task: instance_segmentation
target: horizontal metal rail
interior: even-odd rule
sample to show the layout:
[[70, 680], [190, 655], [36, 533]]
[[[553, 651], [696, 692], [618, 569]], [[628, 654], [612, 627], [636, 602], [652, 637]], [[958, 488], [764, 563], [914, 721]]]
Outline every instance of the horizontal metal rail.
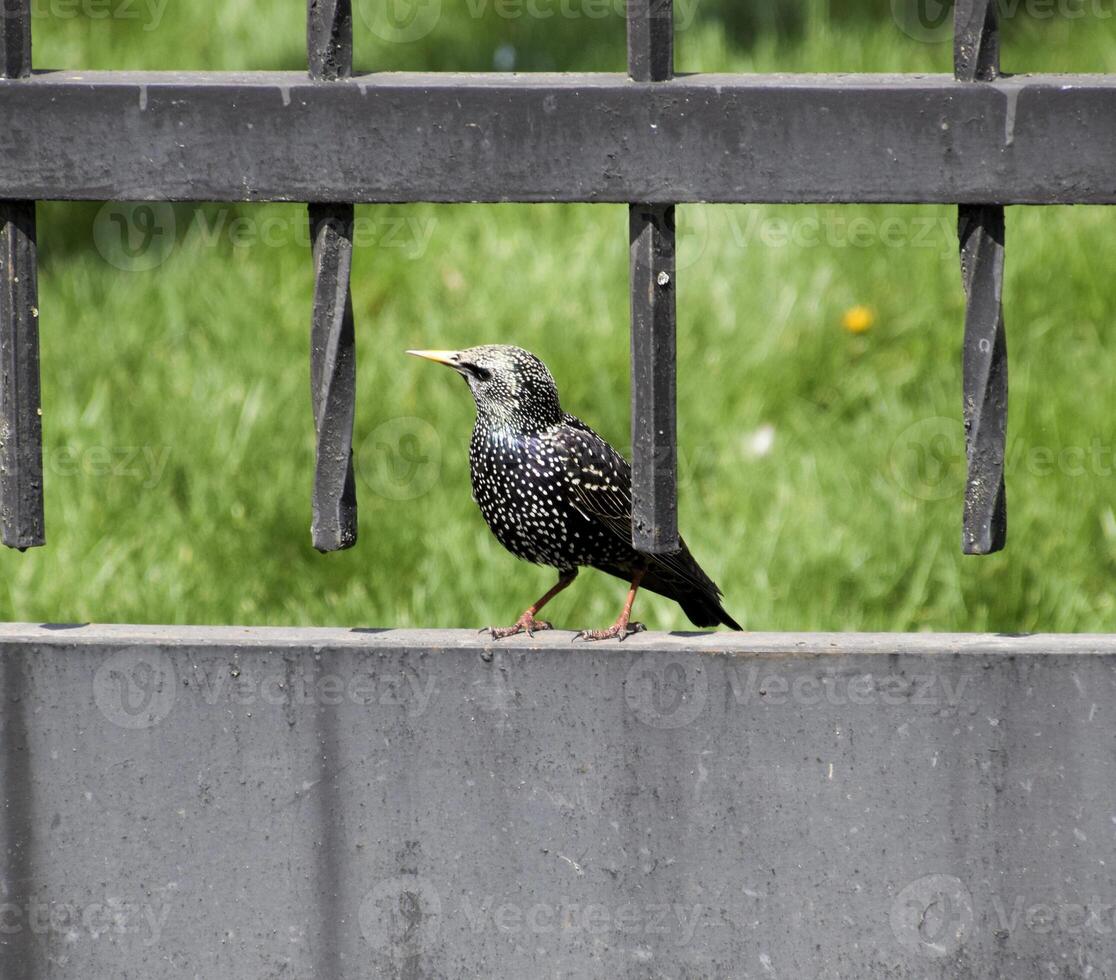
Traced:
[[737, 202], [1052, 204], [1116, 202], [1116, 76], [1018, 75], [976, 85], [946, 76], [852, 75], [696, 75], [645, 83], [610, 74], [377, 74], [321, 83], [298, 73], [193, 73], [53, 72], [0, 84], [0, 198], [359, 202], [431, 201]]

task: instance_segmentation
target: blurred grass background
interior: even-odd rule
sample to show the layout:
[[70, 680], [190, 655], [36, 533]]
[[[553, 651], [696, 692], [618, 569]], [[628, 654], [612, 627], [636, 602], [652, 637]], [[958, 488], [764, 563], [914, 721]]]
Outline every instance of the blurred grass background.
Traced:
[[[511, 341], [540, 353], [558, 378], [566, 405], [622, 448], [628, 444], [626, 209], [616, 206], [361, 206], [353, 287], [359, 346], [358, 467], [360, 542], [352, 552], [322, 557], [308, 543], [313, 449], [307, 358], [311, 271], [302, 205], [132, 208], [46, 202], [39, 207], [48, 548], [0, 555], [0, 618], [11, 620], [462, 626], [509, 622], [552, 580], [552, 572], [518, 563], [492, 540], [470, 498], [466, 456], [473, 411], [466, 387], [451, 374], [403, 356], [403, 349]], [[679, 381], [682, 527], [696, 555], [727, 593], [726, 607], [749, 629], [1111, 630], [1116, 529], [1113, 499], [1116, 441], [1110, 392], [1116, 295], [1106, 267], [1116, 214], [1103, 208], [1009, 209], [1006, 303], [1011, 369], [1008, 551], [986, 559], [959, 555], [963, 447], [959, 389], [962, 308], [952, 207], [680, 207]], [[178, 0], [46, 0], [36, 5], [35, 58], [37, 68], [216, 69], [303, 68], [305, 3], [296, 0], [184, 4]], [[677, 0], [680, 71], [950, 71], [949, 32], [902, 18], [902, 0]], [[384, 21], [382, 0], [355, 0], [358, 69], [624, 70], [624, 28], [620, 2], [536, 0], [532, 7], [488, 0], [416, 0], [413, 20]], [[1027, 17], [1022, 2], [1004, 22], [1005, 71], [1116, 71], [1114, 24], [1097, 5], [1056, 4], [1052, 16]], [[553, 605], [553, 619], [572, 628], [610, 623], [622, 597], [622, 584], [590, 571]], [[673, 603], [647, 595], [637, 612], [653, 629], [688, 626]]]

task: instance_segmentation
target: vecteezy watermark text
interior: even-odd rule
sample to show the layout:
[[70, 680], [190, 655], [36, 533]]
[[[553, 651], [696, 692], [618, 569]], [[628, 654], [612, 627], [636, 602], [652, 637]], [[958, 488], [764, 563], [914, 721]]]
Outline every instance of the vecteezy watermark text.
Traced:
[[[143, 31], [150, 32], [159, 28], [170, 0], [30, 0], [32, 17], [40, 19], [70, 20], [80, 18], [91, 20], [108, 20], [141, 22]], [[23, 5], [9, 0], [0, 0], [0, 19], [15, 16]]]
[[[228, 207], [199, 207], [192, 210], [183, 227], [182, 212], [166, 202], [128, 202], [110, 201], [101, 207], [93, 224], [94, 246], [105, 261], [122, 271], [145, 272], [158, 268], [171, 257], [179, 243], [187, 250], [222, 247], [235, 249], [300, 247], [309, 248], [311, 244], [310, 223], [305, 211], [287, 209], [250, 214]], [[352, 221], [352, 240], [357, 248], [380, 248], [397, 250], [409, 259], [419, 259], [426, 253], [437, 225], [437, 218], [432, 215], [377, 212], [357, 215]]]
[[[960, 496], [964, 489], [965, 473], [965, 427], [959, 418], [935, 416], [919, 420], [904, 429], [893, 442], [888, 456], [888, 474], [895, 485], [910, 496], [923, 501], [940, 500]], [[1008, 439], [1005, 448], [1004, 475], [1021, 474], [1041, 478], [1058, 475], [1073, 478], [1110, 478], [1116, 475], [1116, 445], [1094, 436], [1085, 444], [1054, 446], [1034, 445], [1017, 438]]]
[[[925, 43], [944, 43], [953, 38], [955, 27], [955, 5], [953, 0], [891, 0], [892, 19], [901, 31], [914, 40]], [[1037, 21], [1046, 21], [1059, 19], [1074, 21], [1090, 18], [1101, 21], [1111, 20], [1116, 14], [1116, 0], [995, 0], [1001, 22], [1024, 16]], [[973, 5], [970, 9], [977, 11], [982, 9], [980, 5]]]
[[352, 706], [400, 711], [410, 719], [426, 714], [438, 693], [433, 675], [407, 665], [394, 670], [373, 671], [359, 668], [350, 673], [306, 671], [293, 662], [280, 668], [225, 663], [193, 664], [189, 670], [177, 664], [165, 651], [153, 646], [124, 649], [105, 659], [94, 673], [93, 694], [99, 710], [110, 722], [122, 728], [135, 730], [152, 729], [170, 716], [178, 700], [195, 699], [207, 706], [228, 705], [250, 708], [274, 707], [290, 711], [305, 708]]
[[23, 471], [42, 478], [44, 472], [64, 478], [80, 477], [107, 478], [138, 481], [146, 489], [151, 489], [162, 481], [172, 450], [165, 446], [115, 446], [91, 445], [87, 446], [62, 446], [45, 448], [41, 456], [36, 452], [24, 452], [19, 455], [19, 465]]
[[109, 896], [100, 901], [79, 904], [68, 902], [0, 902], [0, 940], [26, 932], [39, 936], [54, 934], [69, 943], [131, 934], [139, 936], [144, 946], [153, 946], [158, 943], [171, 910], [168, 904], [148, 905]]
[[557, 903], [537, 902], [527, 905], [499, 900], [488, 894], [475, 903], [465, 896], [462, 903], [462, 911], [473, 934], [492, 930], [505, 935], [541, 935], [557, 933], [567, 936], [577, 933], [594, 936], [602, 936], [615, 933], [631, 936], [677, 934], [679, 945], [688, 945], [707, 910], [700, 904], [688, 905], [661, 903], [640, 904], [629, 902], [613, 907], [600, 903], [577, 902], [564, 897]]
[[728, 677], [734, 701], [740, 707], [752, 704], [815, 706], [819, 705], [842, 706], [935, 706], [956, 707], [961, 704], [969, 680], [965, 674], [954, 679], [943, 674], [862, 674], [802, 672], [790, 674], [750, 667], [728, 668]]
[[651, 936], [666, 937], [681, 947], [690, 944], [703, 921], [717, 919], [714, 909], [700, 904], [623, 902], [615, 905], [582, 900], [568, 896], [524, 902], [489, 894], [478, 896], [464, 894], [459, 905], [444, 898], [434, 880], [415, 874], [404, 874], [377, 882], [363, 897], [357, 914], [362, 933], [368, 945], [394, 958], [403, 959], [419, 955], [439, 942], [448, 922], [454, 920], [474, 934], [490, 933], [525, 939], [548, 935], [571, 938], [617, 936], [631, 940]]
[[345, 677], [335, 673], [311, 674], [298, 671], [278, 671], [256, 670], [240, 665], [212, 670], [195, 670], [191, 677], [207, 706], [222, 703], [244, 706], [262, 705], [278, 707], [357, 705], [363, 707], [400, 707], [408, 717], [419, 717], [427, 711], [436, 692], [433, 674], [422, 674], [409, 667], [378, 675], [361, 671]]
[[[623, 19], [627, 13], [629, 0], [468, 0], [451, 8], [443, 6], [443, 0], [355, 0], [355, 11], [370, 32], [383, 41], [400, 44], [417, 42], [425, 38], [438, 27], [446, 10], [452, 9], [455, 15], [478, 19], [493, 17], [504, 20], [533, 20], [547, 22], [555, 20], [602, 20], [608, 18]], [[686, 31], [693, 23], [701, 0], [652, 0], [648, 13], [651, 18], [673, 15], [675, 31]]]
[[923, 956], [938, 958], [950, 955], [962, 947], [973, 933], [983, 930], [994, 933], [1005, 943], [1018, 934], [1050, 935], [1055, 934], [1071, 937], [1110, 937], [1116, 934], [1116, 901], [1094, 895], [1087, 898], [992, 894], [978, 903], [965, 883], [954, 875], [937, 873], [924, 876], [904, 886], [892, 901], [889, 913], [891, 929], [898, 942], [910, 951]]
[[[945, 673], [854, 673], [820, 669], [788, 670], [770, 665], [723, 665], [727, 693], [711, 692], [710, 670], [687, 658], [659, 652], [645, 654], [631, 664], [624, 683], [625, 703], [637, 719], [649, 727], [670, 729], [688, 726], [702, 715], [711, 700], [741, 709], [788, 705], [800, 708], [831, 707], [902, 707], [957, 708], [962, 704], [970, 679], [965, 673], [955, 676]], [[720, 672], [713, 673], [719, 684]]]

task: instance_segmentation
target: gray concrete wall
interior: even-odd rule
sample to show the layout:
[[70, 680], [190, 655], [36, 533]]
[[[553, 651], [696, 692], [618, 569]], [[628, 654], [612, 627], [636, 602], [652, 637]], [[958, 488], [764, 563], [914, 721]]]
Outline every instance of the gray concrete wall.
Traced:
[[1116, 638], [805, 635], [638, 636], [621, 645], [574, 645], [564, 633], [487, 647], [470, 633], [440, 632], [0, 626], [1, 815], [0, 974], [5, 980], [107, 980], [305, 978], [843, 978], [1116, 978]]

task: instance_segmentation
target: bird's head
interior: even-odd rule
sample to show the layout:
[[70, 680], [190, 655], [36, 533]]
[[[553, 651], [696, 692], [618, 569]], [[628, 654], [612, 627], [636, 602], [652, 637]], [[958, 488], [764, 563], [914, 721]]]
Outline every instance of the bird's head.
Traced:
[[450, 367], [463, 376], [471, 389], [480, 419], [489, 425], [527, 431], [543, 428], [560, 420], [562, 415], [556, 384], [545, 364], [533, 354], [521, 348], [508, 345], [484, 345], [457, 351], [441, 350], [412, 350], [407, 353]]

